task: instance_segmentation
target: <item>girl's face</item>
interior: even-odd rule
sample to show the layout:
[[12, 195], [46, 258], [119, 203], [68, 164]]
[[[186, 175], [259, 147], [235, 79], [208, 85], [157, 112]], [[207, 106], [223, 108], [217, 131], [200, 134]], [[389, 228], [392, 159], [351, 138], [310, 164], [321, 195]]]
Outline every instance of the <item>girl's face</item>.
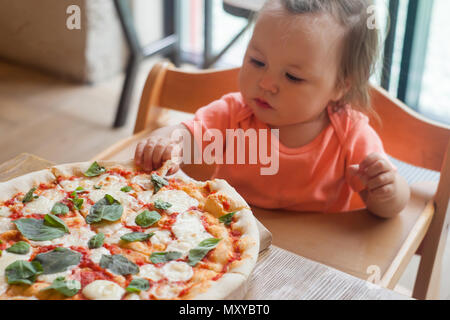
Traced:
[[289, 13], [281, 6], [273, 10], [262, 10], [256, 24], [253, 35], [246, 52], [240, 75], [240, 89], [245, 101], [254, 112], [255, 116], [272, 127], [279, 127], [312, 122], [322, 117], [329, 102], [339, 100], [343, 93], [336, 86], [344, 29], [328, 15], [322, 14], [303, 14], [297, 15]]

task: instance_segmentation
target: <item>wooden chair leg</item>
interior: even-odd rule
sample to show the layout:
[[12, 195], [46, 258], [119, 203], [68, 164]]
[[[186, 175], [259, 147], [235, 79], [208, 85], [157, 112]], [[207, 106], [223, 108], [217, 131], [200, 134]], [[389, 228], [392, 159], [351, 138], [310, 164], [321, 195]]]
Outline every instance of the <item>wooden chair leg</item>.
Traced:
[[449, 141], [441, 172], [440, 181], [435, 197], [435, 214], [422, 244], [422, 257], [419, 268], [413, 293], [413, 297], [417, 299], [435, 299], [439, 298], [439, 288], [442, 265], [442, 259], [449, 231], [450, 221], [450, 143]]

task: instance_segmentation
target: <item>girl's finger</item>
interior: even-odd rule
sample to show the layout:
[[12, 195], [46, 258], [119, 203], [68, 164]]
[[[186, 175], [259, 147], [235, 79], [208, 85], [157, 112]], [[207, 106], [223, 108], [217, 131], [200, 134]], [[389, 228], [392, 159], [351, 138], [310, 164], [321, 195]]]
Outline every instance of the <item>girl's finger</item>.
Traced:
[[367, 187], [369, 191], [373, 191], [377, 189], [378, 188], [391, 184], [395, 183], [394, 182], [395, 177], [392, 171], [388, 171], [388, 172], [383, 173], [373, 178], [368, 180], [367, 185]]
[[369, 179], [373, 178], [381, 174], [392, 170], [392, 169], [389, 164], [385, 159], [380, 159], [371, 164], [367, 169], [366, 167], [365, 173]]
[[162, 140], [160, 140], [155, 146], [153, 150], [153, 155], [152, 159], [153, 169], [155, 170], [159, 168], [162, 164], [162, 156], [167, 146], [166, 142]]
[[149, 172], [153, 170], [153, 150], [156, 144], [156, 141], [154, 140], [148, 140], [144, 148], [143, 156], [144, 154], [142, 166], [145, 171]]
[[135, 154], [134, 158], [136, 165], [141, 167], [142, 166], [143, 158], [143, 150], [144, 152], [145, 143], [142, 141], [138, 143], [136, 147]]

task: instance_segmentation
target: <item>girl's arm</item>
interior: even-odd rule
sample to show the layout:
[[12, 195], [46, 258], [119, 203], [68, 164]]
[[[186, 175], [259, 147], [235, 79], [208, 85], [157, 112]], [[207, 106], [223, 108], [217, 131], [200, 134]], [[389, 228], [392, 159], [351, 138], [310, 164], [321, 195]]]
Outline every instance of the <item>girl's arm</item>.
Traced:
[[385, 158], [380, 153], [373, 153], [367, 157], [358, 167], [352, 166], [349, 168], [351, 173], [359, 176], [366, 187], [360, 194], [369, 211], [378, 216], [384, 218], [390, 218], [396, 216], [404, 209], [408, 202], [410, 197], [410, 189], [405, 179], [399, 175]]

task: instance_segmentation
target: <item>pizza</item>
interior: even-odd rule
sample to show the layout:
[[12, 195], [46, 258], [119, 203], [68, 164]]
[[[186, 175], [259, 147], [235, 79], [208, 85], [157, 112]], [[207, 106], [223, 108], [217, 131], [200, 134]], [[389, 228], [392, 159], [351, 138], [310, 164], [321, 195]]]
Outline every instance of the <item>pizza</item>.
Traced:
[[181, 174], [166, 176], [171, 163], [167, 162], [158, 170], [146, 173], [135, 167], [133, 161], [101, 161], [60, 165], [25, 175], [0, 184], [0, 300], [15, 299], [52, 300], [56, 299], [127, 300], [186, 299], [241, 299], [245, 293], [246, 283], [256, 262], [259, 249], [259, 233], [256, 220], [244, 199], [224, 180], [196, 181]]

